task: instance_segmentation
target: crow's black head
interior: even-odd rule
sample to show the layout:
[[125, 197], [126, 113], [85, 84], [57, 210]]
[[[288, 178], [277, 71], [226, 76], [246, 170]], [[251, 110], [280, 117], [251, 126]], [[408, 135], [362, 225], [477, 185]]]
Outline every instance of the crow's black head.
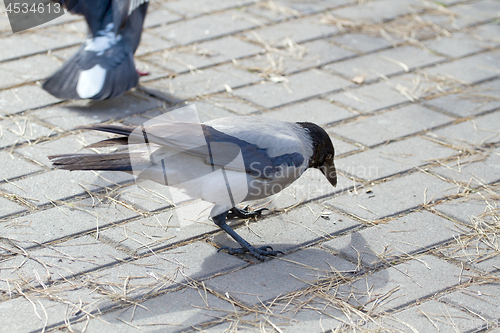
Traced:
[[309, 163], [309, 167], [312, 167], [320, 169], [330, 183], [335, 187], [337, 183], [337, 178], [336, 169], [334, 163], [334, 157], [335, 151], [333, 145], [329, 136], [323, 128], [315, 124], [307, 122], [298, 122], [297, 124], [306, 129], [312, 141], [313, 149], [313, 154], [310, 159]]

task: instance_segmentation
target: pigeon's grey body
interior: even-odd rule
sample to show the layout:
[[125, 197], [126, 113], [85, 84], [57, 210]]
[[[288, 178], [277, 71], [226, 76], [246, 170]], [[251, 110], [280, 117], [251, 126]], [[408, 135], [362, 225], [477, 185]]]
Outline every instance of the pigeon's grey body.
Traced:
[[139, 44], [144, 20], [147, 11], [148, 1], [134, 0], [73, 0], [66, 3], [66, 8], [73, 13], [83, 15], [89, 25], [89, 34], [78, 51], [55, 73], [44, 82], [43, 88], [56, 97], [67, 99], [89, 99], [100, 100], [118, 96], [137, 85], [139, 77], [134, 64], [133, 56]]
[[261, 117], [236, 117], [213, 120], [202, 124], [183, 122], [171, 122], [136, 128], [107, 125], [96, 125], [85, 128], [120, 134], [121, 138], [107, 140], [90, 146], [97, 147], [116, 145], [128, 145], [129, 152], [106, 154], [74, 154], [54, 156], [50, 157], [56, 167], [71, 170], [112, 170], [133, 173], [139, 177], [177, 188], [192, 198], [197, 198], [214, 203], [211, 215], [216, 223], [227, 231], [222, 225], [227, 212], [240, 202], [265, 198], [279, 192], [297, 180], [308, 167], [320, 168], [332, 185], [336, 185], [337, 178], [333, 161], [334, 149], [330, 139], [324, 130], [318, 126], [310, 123], [289, 123]]

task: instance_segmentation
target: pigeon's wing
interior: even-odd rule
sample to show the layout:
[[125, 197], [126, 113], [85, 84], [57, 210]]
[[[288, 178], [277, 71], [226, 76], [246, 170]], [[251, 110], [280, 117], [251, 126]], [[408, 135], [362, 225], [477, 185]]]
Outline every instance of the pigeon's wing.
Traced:
[[44, 82], [43, 87], [46, 91], [59, 98], [66, 99], [88, 99], [101, 100], [118, 96], [137, 85], [138, 81], [138, 75], [135, 68], [133, 57], [128, 45], [123, 43], [119, 43], [100, 52], [90, 49], [84, 45], [60, 68]]
[[67, 10], [74, 14], [79, 14], [84, 16], [88, 24], [89, 28], [91, 32], [94, 37], [96, 36], [98, 31], [103, 29], [106, 15], [109, 15], [111, 7], [111, 0], [68, 0], [63, 2]]
[[144, 20], [147, 13], [148, 4], [149, 4], [148, 0], [113, 0], [113, 18], [114, 26], [117, 30], [115, 31], [120, 34], [126, 40], [134, 54], [140, 42], [141, 35], [142, 33]]
[[136, 9], [140, 7], [144, 4], [149, 2], [149, 0], [109, 0], [112, 1], [113, 17], [113, 21], [116, 27], [124, 27], [128, 18]]

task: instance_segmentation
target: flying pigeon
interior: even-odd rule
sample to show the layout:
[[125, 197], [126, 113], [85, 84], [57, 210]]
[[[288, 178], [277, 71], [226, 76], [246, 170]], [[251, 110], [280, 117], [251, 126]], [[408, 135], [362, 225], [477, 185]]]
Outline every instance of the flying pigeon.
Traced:
[[89, 28], [88, 36], [78, 51], [58, 70], [44, 82], [43, 89], [55, 96], [62, 99], [86, 99], [101, 100], [111, 98], [122, 94], [137, 85], [140, 73], [136, 72], [133, 56], [140, 42], [144, 19], [147, 11], [148, 0], [70, 0], [65, 2], [66, 9], [73, 13], [84, 15]]
[[240, 244], [241, 248], [222, 247], [231, 254], [240, 254], [248, 251], [255, 257], [263, 261], [266, 256], [274, 256], [282, 252], [274, 250], [268, 246], [257, 248], [253, 247], [226, 224], [226, 216], [249, 217], [260, 215], [259, 211], [252, 212], [234, 207], [241, 202], [260, 199], [268, 197], [279, 192], [297, 180], [307, 168], [319, 168], [334, 187], [338, 183], [334, 161], [334, 147], [328, 134], [318, 125], [308, 122], [290, 123], [257, 116], [242, 116], [216, 119], [203, 123], [173, 121], [135, 127], [100, 124], [80, 127], [78, 128], [107, 132], [121, 135], [117, 138], [108, 139], [88, 146], [93, 148], [106, 147], [128, 148], [128, 151], [118, 150], [114, 153], [92, 154], [70, 154], [49, 156], [55, 168], [70, 170], [101, 170], [122, 171], [179, 189], [193, 199], [202, 199], [215, 204], [210, 213], [214, 223], [225, 231]]

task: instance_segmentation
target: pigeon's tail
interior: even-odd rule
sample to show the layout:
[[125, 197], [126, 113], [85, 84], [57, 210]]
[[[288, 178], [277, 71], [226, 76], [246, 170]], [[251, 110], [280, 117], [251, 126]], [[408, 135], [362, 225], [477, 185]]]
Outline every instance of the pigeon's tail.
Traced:
[[127, 48], [114, 46], [102, 53], [91, 50], [87, 50], [84, 46], [56, 72], [44, 82], [43, 87], [46, 91], [55, 96], [62, 99], [83, 99], [102, 100], [118, 96], [134, 87], [138, 84], [139, 77], [134, 65], [133, 54]]
[[132, 167], [128, 151], [127, 153], [99, 154], [70, 154], [47, 156], [52, 162], [54, 167], [58, 169], [72, 170], [100, 170], [117, 171], [132, 172]]

